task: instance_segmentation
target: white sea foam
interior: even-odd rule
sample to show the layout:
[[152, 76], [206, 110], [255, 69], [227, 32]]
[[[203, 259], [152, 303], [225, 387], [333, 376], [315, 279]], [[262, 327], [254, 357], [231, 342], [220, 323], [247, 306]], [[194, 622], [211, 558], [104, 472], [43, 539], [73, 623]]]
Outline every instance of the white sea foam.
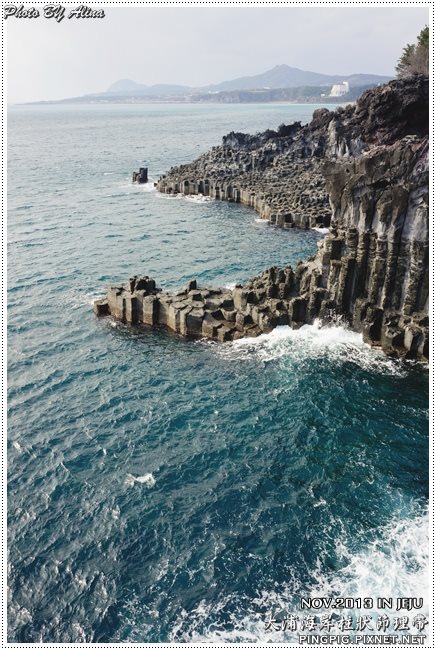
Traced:
[[346, 566], [328, 577], [319, 571], [314, 575], [315, 583], [312, 595], [326, 594], [351, 597], [370, 596], [376, 604], [377, 597], [384, 596], [393, 598], [410, 596], [424, 599], [423, 613], [428, 615], [429, 563], [429, 518], [427, 511], [408, 518], [400, 518], [394, 517], [390, 524], [381, 528], [378, 532], [376, 539], [359, 552], [354, 553], [347, 540], [338, 540], [336, 552], [339, 559]]
[[22, 451], [22, 447], [21, 446], [17, 441], [13, 441], [12, 444], [12, 445], [16, 450], [16, 451], [20, 452]]
[[[424, 607], [418, 611], [428, 617], [429, 612], [428, 583], [429, 572], [428, 513], [423, 513], [403, 519], [394, 517], [391, 523], [377, 531], [377, 539], [356, 552], [352, 550], [352, 540], [338, 540], [336, 549], [337, 559], [342, 568], [326, 572], [321, 567], [321, 561], [310, 577], [312, 587], [309, 591], [295, 580], [291, 579], [289, 583], [271, 591], [263, 591], [249, 603], [239, 602], [236, 594], [228, 596], [218, 603], [210, 603], [203, 601], [191, 612], [182, 612], [179, 620], [172, 630], [171, 639], [192, 643], [278, 643], [283, 642], [294, 643], [298, 641], [296, 633], [265, 630], [265, 622], [271, 612], [279, 621], [289, 614], [300, 614], [299, 597], [343, 597], [358, 598], [371, 597], [376, 605], [378, 597], [392, 598], [395, 605], [397, 597], [409, 596], [424, 599]], [[378, 610], [376, 606], [372, 608], [352, 611], [340, 610], [339, 614], [356, 616], [386, 614], [393, 616], [409, 615], [411, 623], [413, 617], [406, 611]], [[219, 623], [221, 611], [232, 612], [225, 629]], [[310, 613], [318, 616], [326, 610], [306, 610], [306, 614]]]
[[72, 309], [77, 309], [81, 308], [85, 305], [88, 306], [92, 306], [95, 300], [101, 298], [102, 293], [88, 293], [81, 291], [72, 289], [59, 296], [63, 303], [67, 303], [68, 307]]
[[151, 473], [147, 473], [140, 476], [133, 476], [132, 474], [128, 474], [125, 483], [130, 486], [136, 483], [142, 484], [149, 488], [153, 487], [155, 485], [156, 481]]
[[148, 182], [140, 185], [140, 188], [145, 192], [155, 192], [157, 191], [155, 185], [154, 186], [155, 181], [152, 180]]
[[131, 178], [126, 178], [123, 182], [118, 184], [117, 187], [121, 190], [129, 192], [144, 192], [148, 193], [153, 192], [158, 192], [154, 184], [156, 182], [154, 179], [150, 179], [147, 183], [140, 183], [132, 182]]
[[316, 227], [314, 227], [311, 229], [321, 234], [327, 234], [331, 231], [330, 230], [329, 228]]
[[205, 196], [201, 194], [197, 194], [199, 195], [186, 195], [185, 197], [188, 201], [196, 203], [202, 203], [209, 202], [213, 200], [211, 197]]
[[317, 320], [311, 325], [305, 325], [298, 329], [294, 330], [288, 326], [278, 326], [271, 333], [261, 335], [255, 338], [244, 338], [233, 342], [216, 345], [214, 348], [217, 354], [232, 361], [239, 361], [251, 358], [256, 358], [262, 361], [272, 361], [282, 358], [289, 358], [298, 362], [308, 358], [317, 358], [328, 357], [330, 361], [345, 362], [351, 362], [368, 370], [403, 376], [406, 371], [403, 365], [399, 362], [389, 358], [380, 350], [372, 348], [364, 342], [362, 335], [347, 328], [340, 324], [334, 324], [323, 326]]
[[214, 200], [212, 197], [205, 196], [201, 194], [195, 195], [186, 195], [182, 193], [169, 194], [158, 192], [157, 195], [160, 198], [167, 200], [182, 200], [190, 202], [196, 204], [202, 204], [210, 202]]
[[170, 194], [159, 192], [157, 192], [157, 196], [161, 199], [170, 200], [183, 200], [185, 199], [185, 195], [181, 194], [182, 193]]

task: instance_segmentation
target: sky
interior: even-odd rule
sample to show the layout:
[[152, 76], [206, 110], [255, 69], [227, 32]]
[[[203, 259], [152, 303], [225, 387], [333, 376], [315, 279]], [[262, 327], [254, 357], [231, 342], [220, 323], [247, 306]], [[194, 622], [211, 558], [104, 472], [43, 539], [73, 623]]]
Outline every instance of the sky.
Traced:
[[[243, 76], [258, 74], [280, 64], [322, 73], [348, 75], [354, 73], [394, 74], [395, 65], [405, 44], [414, 41], [421, 28], [429, 22], [428, 8], [424, 7], [226, 7], [119, 7], [90, 4], [92, 8], [104, 7], [105, 19], [65, 19], [60, 22], [42, 17], [42, 9], [46, 2], [23, 5], [38, 8], [41, 14], [40, 18], [18, 18], [11, 16], [5, 21], [7, 45], [7, 86], [9, 103], [66, 98], [105, 90], [115, 81], [125, 78], [149, 85], [157, 83], [174, 83], [195, 86], [207, 85]], [[77, 5], [64, 5], [67, 13]]]

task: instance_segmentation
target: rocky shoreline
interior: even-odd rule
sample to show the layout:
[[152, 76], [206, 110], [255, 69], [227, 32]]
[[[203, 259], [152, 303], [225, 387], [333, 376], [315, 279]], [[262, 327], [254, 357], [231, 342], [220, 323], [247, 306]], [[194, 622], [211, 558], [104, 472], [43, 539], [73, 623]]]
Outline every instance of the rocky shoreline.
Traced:
[[[321, 171], [321, 156], [316, 154], [319, 148], [318, 133], [308, 133], [306, 128], [297, 123], [286, 127], [281, 127], [277, 132], [269, 131], [253, 136], [233, 132], [224, 137], [222, 146], [214, 148], [189, 165], [173, 168], [156, 183], [158, 191], [169, 194], [203, 195], [217, 200], [240, 203], [254, 208], [261, 218], [269, 221], [273, 224], [287, 228], [329, 227], [331, 213], [323, 175]], [[315, 112], [314, 119], [318, 113], [323, 113], [325, 109]]]
[[128, 323], [165, 327], [184, 336], [204, 337], [219, 341], [226, 341], [271, 331], [275, 326], [286, 324], [296, 328], [317, 318], [327, 322], [340, 316], [369, 343], [394, 356], [425, 360], [429, 357], [428, 304], [429, 207], [428, 154], [428, 77], [415, 77], [410, 79], [393, 81], [363, 94], [356, 104], [333, 112], [323, 109], [315, 111], [312, 122], [303, 127], [298, 123], [253, 136], [235, 133], [224, 136], [222, 147], [216, 147], [190, 164], [172, 169], [157, 182], [157, 190], [168, 193], [201, 194], [218, 199], [249, 204], [273, 224], [288, 228], [330, 227], [329, 234], [319, 243], [316, 255], [292, 268], [272, 268], [233, 290], [199, 287], [194, 280], [180, 292], [166, 293], [157, 288], [155, 281], [147, 277], [131, 279], [127, 285], [109, 288], [106, 299], [96, 301], [94, 308], [98, 315], [109, 314]]

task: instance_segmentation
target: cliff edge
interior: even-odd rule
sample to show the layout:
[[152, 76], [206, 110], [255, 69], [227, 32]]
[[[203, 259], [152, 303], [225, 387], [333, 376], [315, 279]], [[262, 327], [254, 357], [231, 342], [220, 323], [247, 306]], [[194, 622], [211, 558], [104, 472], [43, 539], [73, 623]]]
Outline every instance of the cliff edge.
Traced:
[[298, 327], [319, 317], [324, 323], [340, 317], [354, 329], [362, 332], [364, 340], [391, 355], [426, 360], [429, 354], [428, 330], [429, 200], [428, 159], [428, 78], [417, 76], [409, 79], [397, 80], [365, 92], [355, 105], [335, 110], [318, 109], [308, 125], [294, 124], [253, 136], [233, 132], [224, 137], [222, 146], [214, 148], [190, 164], [171, 169], [157, 184], [159, 191], [205, 194], [221, 200], [240, 201], [254, 207], [264, 218], [284, 227], [330, 226], [330, 230], [314, 256], [292, 268], [272, 268], [233, 290], [198, 287], [195, 281], [178, 293], [163, 293], [150, 278], [131, 278], [128, 285], [110, 288], [106, 299], [95, 302], [96, 314], [109, 314], [134, 324], [163, 325], [180, 334], [223, 341], [270, 331], [279, 323]]

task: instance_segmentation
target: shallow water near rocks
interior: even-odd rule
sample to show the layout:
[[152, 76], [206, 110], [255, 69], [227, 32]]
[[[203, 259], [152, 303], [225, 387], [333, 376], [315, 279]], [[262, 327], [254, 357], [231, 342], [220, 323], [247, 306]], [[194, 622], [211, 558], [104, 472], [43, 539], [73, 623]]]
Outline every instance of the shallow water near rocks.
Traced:
[[108, 319], [95, 319], [91, 304], [108, 286], [139, 272], [151, 275], [166, 289], [175, 289], [194, 276], [202, 283], [232, 286], [274, 264], [294, 264], [314, 253], [323, 233], [279, 230], [258, 219], [254, 211], [239, 205], [159, 196], [152, 186], [132, 186], [131, 171], [146, 163], [152, 180], [172, 165], [190, 161], [232, 129], [251, 132], [298, 119], [306, 122], [316, 106], [164, 106], [12, 107], [8, 115], [9, 303], [9, 434], [8, 445], [9, 555], [9, 642], [166, 642], [170, 641], [253, 642], [292, 640], [292, 635], [264, 631], [269, 612], [299, 613], [299, 596], [424, 597], [427, 585], [428, 413], [428, 379], [421, 367], [401, 364], [364, 345], [360, 336], [340, 326], [320, 329], [317, 323], [294, 332], [285, 326], [257, 339], [221, 344], [187, 341], [164, 332], [129, 328]]

